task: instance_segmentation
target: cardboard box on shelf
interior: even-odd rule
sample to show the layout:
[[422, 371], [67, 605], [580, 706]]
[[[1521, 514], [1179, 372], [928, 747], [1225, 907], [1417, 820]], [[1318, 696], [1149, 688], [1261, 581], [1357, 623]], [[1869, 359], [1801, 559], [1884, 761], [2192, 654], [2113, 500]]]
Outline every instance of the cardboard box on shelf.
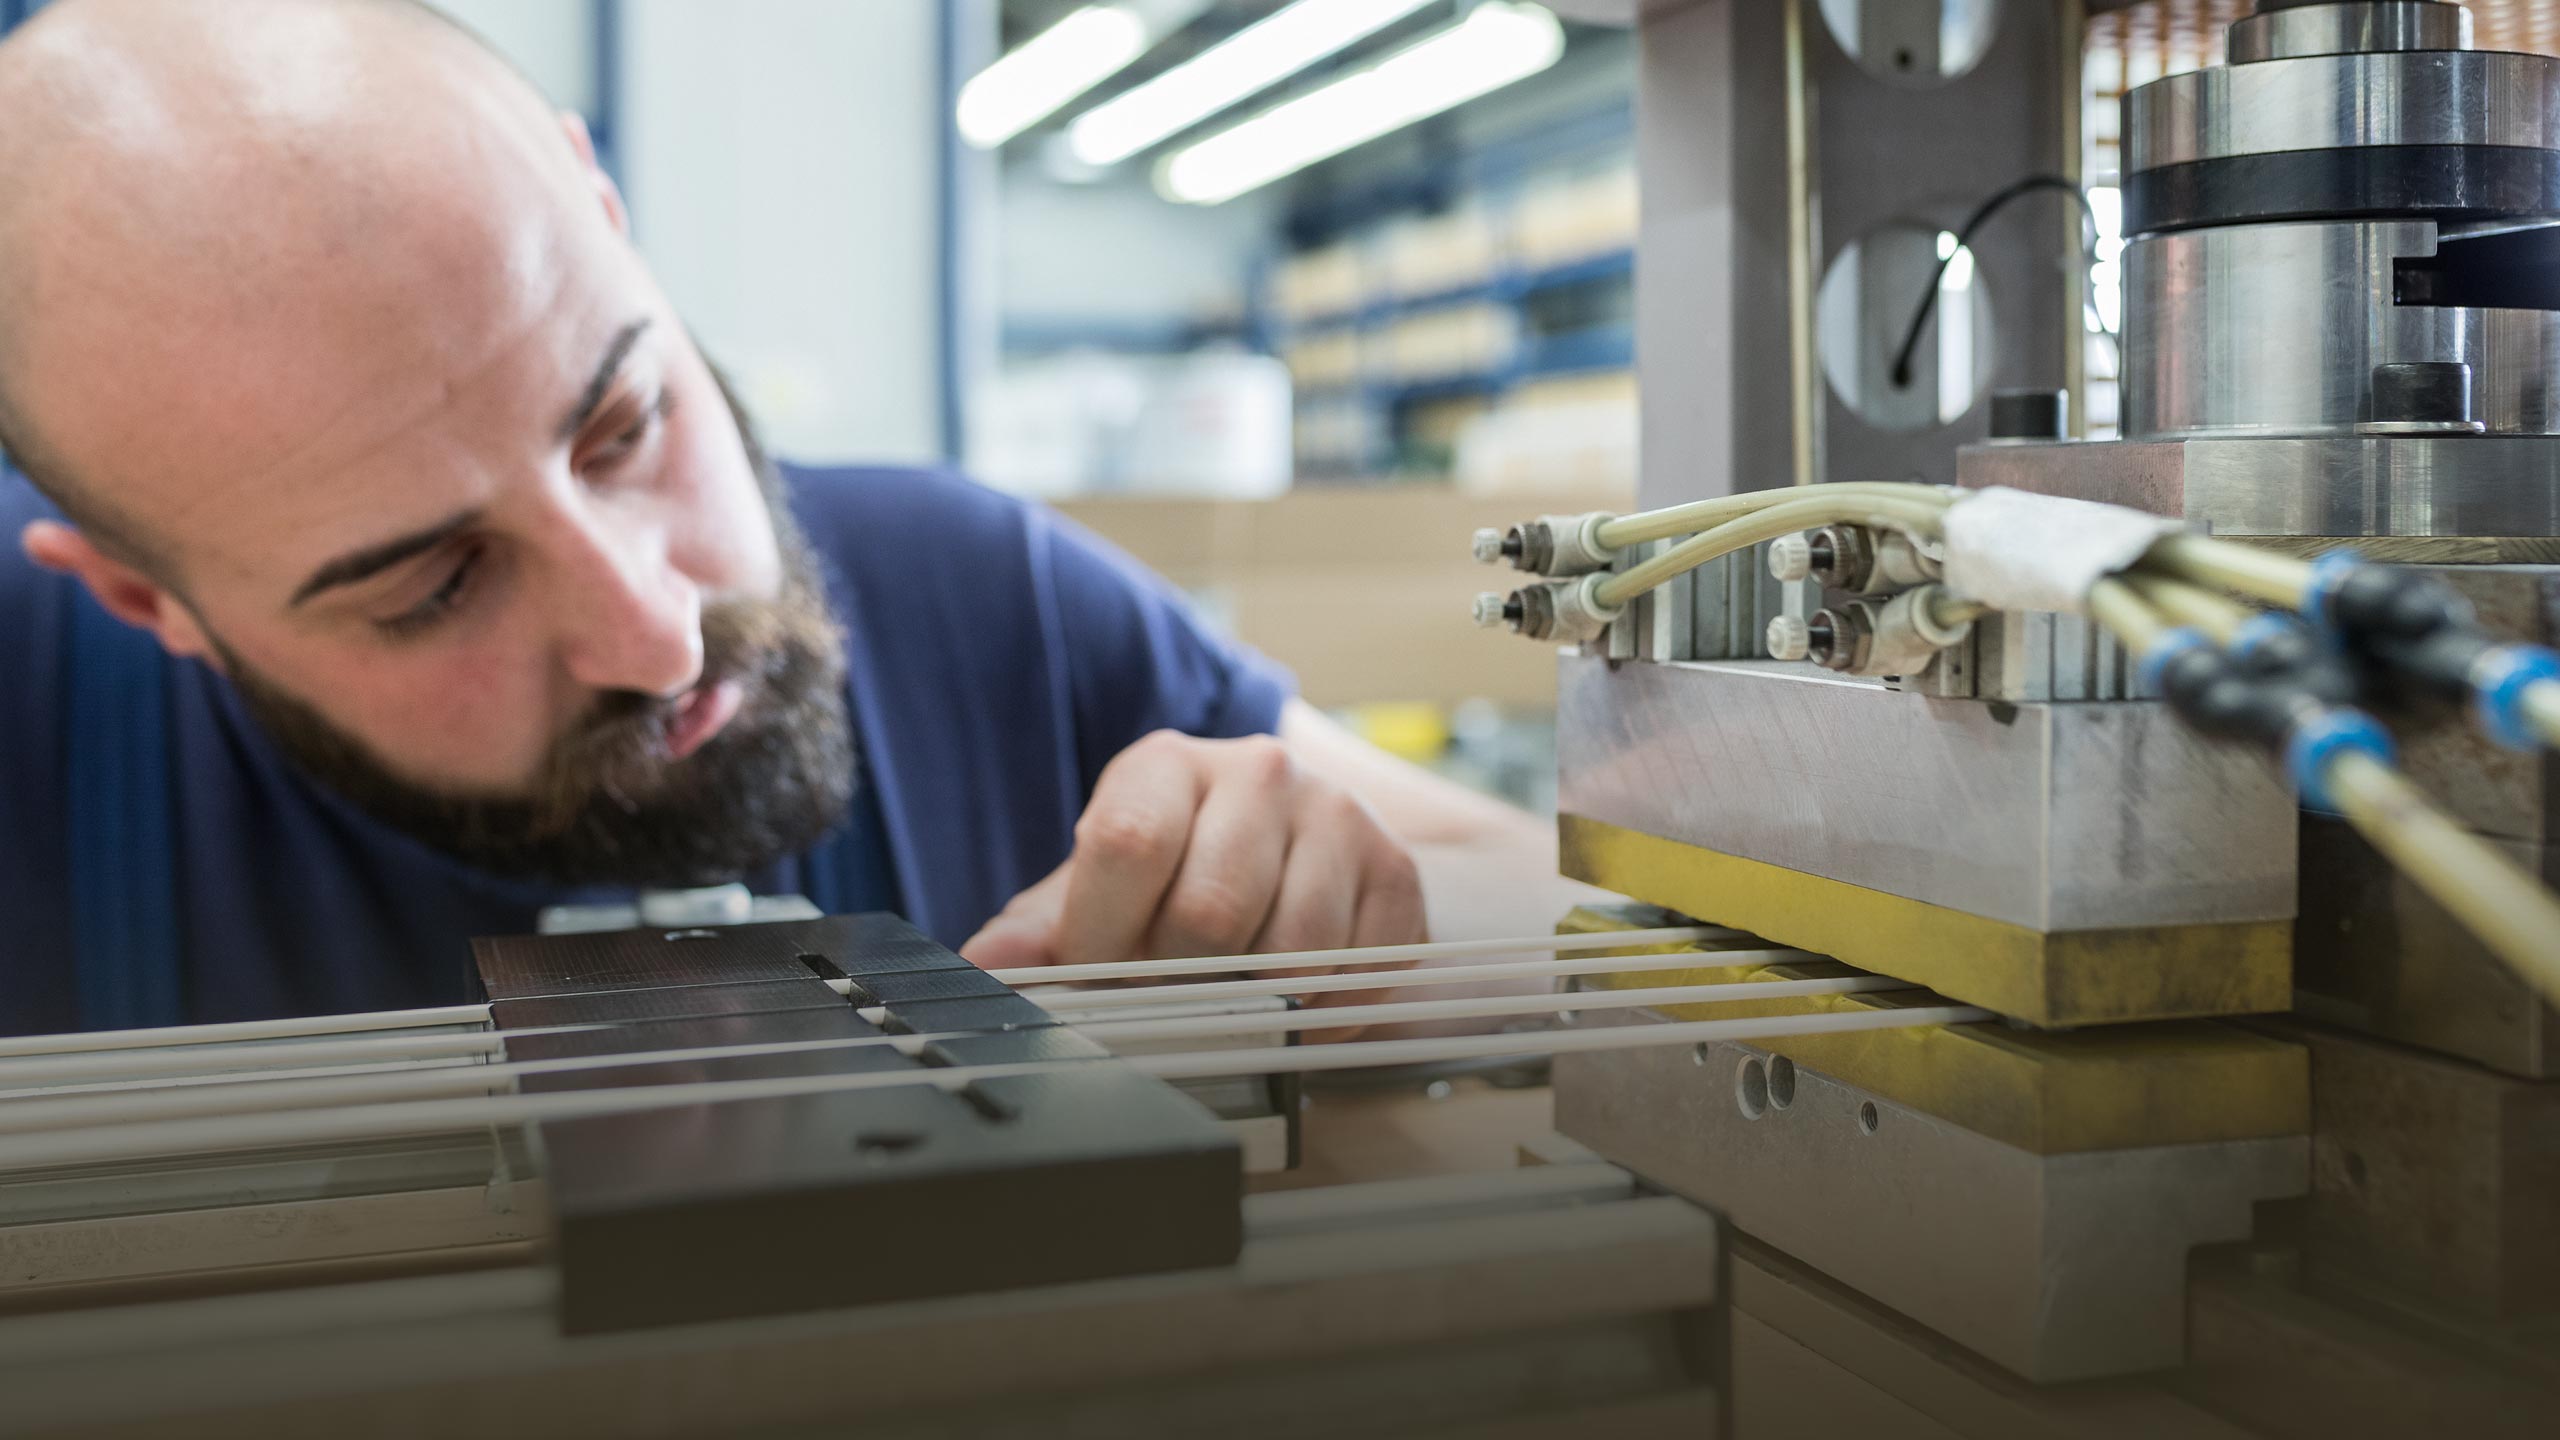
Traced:
[[1453, 704], [1480, 698], [1533, 709], [1553, 705], [1554, 657], [1550, 648], [1472, 626], [1468, 611], [1473, 594], [1517, 583], [1516, 572], [1475, 564], [1467, 549], [1476, 528], [1508, 525], [1538, 514], [1626, 508], [1631, 496], [1617, 489], [1559, 490], [1486, 499], [1435, 486], [1308, 487], [1262, 501], [1102, 498], [1066, 501], [1059, 508], [1204, 601], [1204, 607], [1244, 640], [1294, 670], [1306, 699], [1326, 707], [1382, 702]]

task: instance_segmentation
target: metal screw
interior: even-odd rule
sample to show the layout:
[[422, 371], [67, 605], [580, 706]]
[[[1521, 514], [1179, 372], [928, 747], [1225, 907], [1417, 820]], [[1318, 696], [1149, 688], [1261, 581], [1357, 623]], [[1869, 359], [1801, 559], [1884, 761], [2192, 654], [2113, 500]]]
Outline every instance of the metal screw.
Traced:
[[1779, 537], [1770, 543], [1767, 556], [1768, 569], [1772, 576], [1781, 582], [1796, 582], [1808, 578], [1812, 572], [1812, 546], [1808, 538], [1801, 533]]
[[1784, 661], [1799, 661], [1808, 658], [1810, 651], [1810, 631], [1805, 621], [1791, 616], [1778, 616], [1768, 623], [1765, 637], [1768, 650], [1772, 658]]
[[1861, 647], [1862, 612], [1853, 605], [1845, 611], [1819, 610], [1806, 622], [1809, 639], [1809, 659], [1827, 669], [1847, 671], [1856, 665]]

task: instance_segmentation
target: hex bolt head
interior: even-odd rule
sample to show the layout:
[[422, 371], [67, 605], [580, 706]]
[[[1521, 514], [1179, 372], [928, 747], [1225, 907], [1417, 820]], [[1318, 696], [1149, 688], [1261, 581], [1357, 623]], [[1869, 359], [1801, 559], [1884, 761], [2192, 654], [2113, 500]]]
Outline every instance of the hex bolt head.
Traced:
[[1800, 533], [1780, 537], [1770, 543], [1767, 554], [1768, 569], [1772, 576], [1781, 582], [1795, 582], [1809, 578], [1812, 572], [1812, 547], [1808, 537]]
[[1480, 528], [1473, 533], [1471, 549], [1474, 559], [1481, 563], [1490, 564], [1499, 562], [1503, 557], [1503, 546], [1504, 532], [1497, 528]]
[[1808, 658], [1810, 651], [1810, 632], [1805, 620], [1783, 615], [1772, 619], [1767, 626], [1765, 637], [1768, 650], [1772, 658], [1784, 661], [1800, 661]]

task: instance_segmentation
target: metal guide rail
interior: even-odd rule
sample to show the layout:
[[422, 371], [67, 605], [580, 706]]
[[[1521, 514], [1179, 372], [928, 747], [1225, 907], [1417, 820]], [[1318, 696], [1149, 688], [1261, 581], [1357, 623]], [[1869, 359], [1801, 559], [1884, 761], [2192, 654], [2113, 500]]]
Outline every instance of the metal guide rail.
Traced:
[[[483, 942], [484, 1007], [0, 1043], [0, 1383], [9, 1434], [116, 1424], [204, 1433], [690, 1433], [831, 1417], [895, 1436], [962, 1422], [1024, 1435], [1069, 1420], [1102, 1433], [1242, 1433], [1447, 1434], [1720, 1433], [1727, 1401], [1721, 1246], [1712, 1216], [1596, 1163], [1245, 1198], [1239, 1140], [1167, 1079], [1268, 1080], [1280, 1067], [1348, 1068], [1625, 1043], [1580, 1031], [1294, 1046], [1298, 1032], [1357, 1021], [1895, 992], [1892, 1012], [1675, 1021], [1627, 1038], [1673, 1046], [1799, 1030], [1867, 1031], [1982, 1019], [1878, 976], [1735, 982], [1784, 949], [1627, 956], [1626, 941], [1743, 943], [1712, 927], [1106, 967], [1184, 982], [1094, 991], [980, 971], [885, 916]], [[1628, 982], [1612, 994], [1436, 999], [1435, 985], [1598, 974]], [[1393, 984], [1426, 998], [1296, 1013], [1294, 995]], [[1715, 985], [1652, 986], [1648, 974], [1723, 966]], [[1001, 1377], [956, 1375], [958, 1354], [1005, 1356]], [[1462, 962], [1381, 974], [1399, 959]]]

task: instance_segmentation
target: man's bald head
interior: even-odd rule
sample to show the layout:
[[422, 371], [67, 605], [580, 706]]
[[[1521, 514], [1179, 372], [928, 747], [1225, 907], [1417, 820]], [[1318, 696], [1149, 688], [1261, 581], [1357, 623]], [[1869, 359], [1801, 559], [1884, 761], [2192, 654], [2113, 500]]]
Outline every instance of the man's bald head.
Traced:
[[462, 30], [396, 0], [63, 0], [0, 50], [0, 352], [10, 427], [46, 484], [111, 542], [44, 520], [20, 538], [35, 562], [77, 577], [110, 613], [227, 672], [248, 711], [309, 776], [429, 844], [504, 872], [649, 885], [733, 878], [813, 840], [839, 817], [852, 776], [840, 646], [815, 569], [793, 550], [742, 423], [628, 238], [620, 199], [583, 134]]
[[[407, 227], [436, 225], [432, 210], [472, 204], [474, 174], [494, 165], [536, 174], [567, 194], [580, 190], [577, 160], [538, 89], [475, 34], [420, 0], [61, 0], [0, 45], [0, 448], [109, 553], [166, 577], [170, 568], [152, 515], [165, 497], [127, 493], [126, 477], [87, 462], [88, 430], [118, 426], [114, 408], [61, 401], [122, 379], [114, 367], [146, 335], [176, 346], [218, 341], [224, 320], [291, 306], [299, 277], [356, 264]], [[150, 469], [183, 470], [190, 457], [167, 446], [138, 458]], [[215, 367], [206, 390], [256, 383], [256, 375], [224, 375]]]

